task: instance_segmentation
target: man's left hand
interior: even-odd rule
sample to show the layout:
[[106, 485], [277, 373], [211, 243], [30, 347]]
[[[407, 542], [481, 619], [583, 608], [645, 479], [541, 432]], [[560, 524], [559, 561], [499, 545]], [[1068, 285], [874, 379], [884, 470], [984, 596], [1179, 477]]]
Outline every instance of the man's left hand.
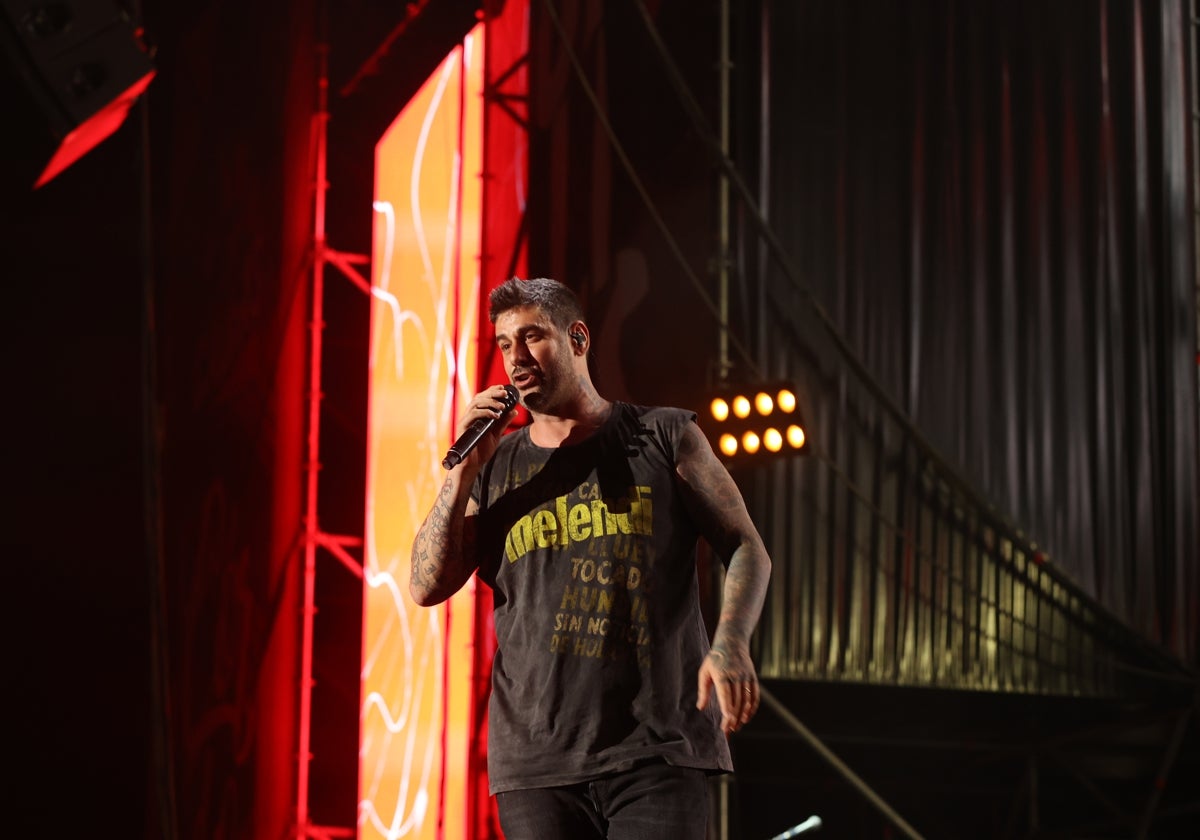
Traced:
[[703, 662], [698, 672], [698, 691], [697, 708], [705, 709], [714, 690], [722, 716], [721, 729], [727, 734], [737, 731], [751, 719], [757, 710], [760, 698], [759, 686], [755, 669], [746, 643], [736, 645], [720, 644], [715, 645]]

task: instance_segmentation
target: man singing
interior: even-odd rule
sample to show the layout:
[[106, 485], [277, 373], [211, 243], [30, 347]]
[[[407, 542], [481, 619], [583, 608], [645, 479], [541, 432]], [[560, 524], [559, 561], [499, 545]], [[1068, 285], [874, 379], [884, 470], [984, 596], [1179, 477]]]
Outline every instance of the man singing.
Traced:
[[[733, 770], [726, 738], [750, 720], [759, 705], [759, 686], [747, 644], [762, 606], [772, 564], [737, 487], [688, 410], [637, 406], [606, 400], [594, 388], [587, 363], [591, 334], [574, 293], [554, 279], [513, 279], [491, 292], [490, 317], [507, 374], [532, 423], [506, 436], [505, 385], [492, 386], [474, 396], [460, 422], [459, 433], [481, 418], [499, 418], [474, 448], [452, 469], [413, 543], [410, 593], [418, 605], [432, 606], [453, 595], [474, 572], [492, 588], [497, 645], [489, 710], [488, 774], [506, 840], [605, 838], [624, 840], [704, 839], [708, 815], [708, 775]], [[695, 549], [702, 536], [727, 567], [719, 620], [710, 646], [700, 610]]]

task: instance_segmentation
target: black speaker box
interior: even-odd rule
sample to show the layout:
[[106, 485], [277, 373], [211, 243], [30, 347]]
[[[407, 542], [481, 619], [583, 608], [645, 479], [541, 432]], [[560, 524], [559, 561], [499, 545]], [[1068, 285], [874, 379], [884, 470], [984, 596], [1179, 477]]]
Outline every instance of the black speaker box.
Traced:
[[0, 132], [4, 139], [0, 152], [5, 159], [4, 190], [33, 190], [55, 177], [119, 128], [133, 104], [154, 77], [153, 61], [135, 24], [113, 0], [0, 0], [0, 99], [5, 116]]

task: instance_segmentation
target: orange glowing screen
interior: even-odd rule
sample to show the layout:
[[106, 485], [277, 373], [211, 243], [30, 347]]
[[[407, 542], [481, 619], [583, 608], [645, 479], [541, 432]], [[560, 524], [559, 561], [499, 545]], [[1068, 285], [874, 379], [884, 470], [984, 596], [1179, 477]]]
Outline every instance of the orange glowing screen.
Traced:
[[465, 836], [474, 579], [447, 604], [427, 610], [414, 605], [408, 594], [411, 540], [444, 481], [441, 459], [453, 439], [458, 414], [475, 390], [482, 152], [482, 27], [476, 27], [409, 103], [377, 144], [368, 431], [367, 501], [360, 762], [359, 838], [452, 838]]

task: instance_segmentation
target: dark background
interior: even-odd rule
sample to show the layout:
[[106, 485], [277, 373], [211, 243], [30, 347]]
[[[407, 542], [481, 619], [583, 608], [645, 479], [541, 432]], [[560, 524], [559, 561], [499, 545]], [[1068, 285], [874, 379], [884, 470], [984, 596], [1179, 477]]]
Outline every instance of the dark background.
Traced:
[[[12, 104], [0, 234], [7, 448], [8, 646], [13, 699], [9, 821], [20, 836], [283, 837], [293, 809], [305, 405], [318, 43], [331, 44], [330, 242], [344, 251], [369, 252], [370, 144], [477, 14], [473, 2], [171, 2], [147, 0], [131, 10], [144, 20], [158, 73], [147, 95], [114, 135], [41, 190], [21, 190], [47, 129], [27, 101], [28, 81], [4, 67], [4, 101]], [[935, 47], [1068, 30], [1086, 3], [1039, 19], [1032, 3], [1013, 14], [949, 3], [889, 14], [866, 2], [843, 14], [796, 3], [792, 24], [807, 48], [775, 54], [792, 80], [776, 83], [781, 147], [806, 153], [775, 163], [775, 193], [810, 196], [773, 212], [839, 324], [903, 404], [1007, 513], [1070, 546], [1093, 546], [1072, 573], [1149, 639], [1193, 667], [1196, 650], [1194, 299], [1187, 295], [1192, 262], [1172, 201], [1194, 201], [1152, 182], [1149, 205], [1139, 206], [1125, 164], [1112, 202], [1125, 226], [1149, 225], [1121, 244], [1117, 266], [1128, 276], [1113, 301], [1142, 331], [1083, 332], [1086, 346], [1112, 348], [1089, 359], [1163, 374], [1133, 382], [1122, 406], [1128, 418], [1079, 454], [1089, 465], [1111, 458], [1109, 474], [1070, 473], [1080, 485], [1134, 489], [1066, 509], [1051, 502], [1078, 496], [1057, 478], [1042, 483], [1036, 465], [1096, 427], [1049, 399], [1081, 372], [1038, 380], [1044, 359], [1070, 357], [1070, 307], [1053, 302], [996, 343], [1009, 351], [980, 362], [996, 388], [954, 363], [984, 327], [939, 331], [936, 324], [971, 324], [953, 289], [991, 283], [998, 227], [988, 227], [983, 272], [950, 247], [978, 205], [954, 200], [956, 179], [929, 174], [930, 213], [911, 209], [919, 181], [895, 175], [955, 160], [952, 141], [998, 154], [991, 117], [970, 118], [971, 89], [950, 91], [954, 78], [996, 83], [968, 59], [987, 51]], [[597, 378], [618, 396], [681, 404], [712, 378], [712, 322], [667, 254], [658, 230], [610, 157], [583, 99], [550, 95], [572, 88], [543, 16], [536, 16], [544, 65], [560, 76], [534, 105], [533, 156], [570, 153], [560, 180], [530, 178], [533, 272], [571, 280], [614, 341], [605, 351]], [[711, 283], [713, 162], [636, 29], [635, 9], [614, 3], [604, 37], [583, 41], [589, 70], [608, 79], [614, 121], [699, 276]], [[973, 707], [959, 697], [824, 686], [794, 700], [806, 719], [841, 741], [859, 769], [881, 762], [880, 781], [909, 802], [931, 836], [952, 836], [973, 818], [994, 830], [1008, 812], [937, 813], [937, 802], [963, 795], [928, 780], [995, 762], [995, 751], [945, 765], [914, 749], [880, 750], [880, 739], [922, 741], [935, 720], [969, 723], [970, 712], [1052, 728], [1081, 710]], [[317, 641], [312, 818], [322, 824], [354, 822], [360, 583], [323, 556]], [[321, 524], [330, 533], [361, 534], [366, 300], [347, 284], [330, 282], [326, 305]], [[744, 837], [783, 829], [796, 774], [817, 803], [864, 814], [855, 836], [888, 836], [878, 819], [766, 714], [738, 745]], [[710, 118], [714, 104], [711, 4], [649, 4]], [[1054, 123], [1027, 134], [1032, 119], [1015, 125], [1017, 159], [1042, 172], [1043, 194], [1022, 182], [1022, 230], [1035, 229], [1033, 208], [1059, 205], [1072, 154], [1023, 157], [1038, 136], [1059, 150], [1087, 129]], [[1138, 19], [1113, 12], [1115, 87], [1130, 84], [1128, 33], [1171, 26], [1152, 4], [1136, 4]], [[901, 244], [916, 225], [939, 260], [885, 283], [887, 266], [915, 264]], [[403, 25], [404, 37], [353, 95], [341, 90], [388, 33]], [[758, 123], [750, 52], [743, 53], [739, 126]], [[1134, 149], [1136, 132], [1163, 139], [1127, 117], [1112, 128], [1115, 150]], [[735, 314], [747, 336], [760, 326], [748, 291]], [[1007, 424], [991, 412], [1019, 390], [1023, 416]], [[1021, 775], [1007, 767], [985, 783], [1013, 796]], [[1060, 284], [1054, 271], [1020, 289], [1022, 301]], [[754, 5], [738, 23], [744, 51], [756, 44]], [[612, 198], [596, 193], [596, 161], [615, 174]], [[920, 84], [927, 85], [926, 112], [896, 104]], [[1145, 155], [1152, 173], [1171, 172], [1160, 142]], [[759, 168], [752, 130], [739, 127], [743, 157]], [[1167, 83], [1143, 100], [1153, 118], [1173, 89]], [[790, 312], [787, 285], [775, 278], [773, 309]], [[1070, 64], [1048, 40], [1034, 57]], [[1036, 448], [1003, 450], [1014, 428]], [[984, 227], [1005, 217], [987, 198]], [[1079, 169], [1082, 184], [1102, 183], [1095, 169]], [[1169, 77], [1151, 48], [1151, 77]], [[1154, 441], [1142, 460], [1130, 442]], [[982, 181], [1000, 178], [989, 156]], [[865, 729], [876, 742], [852, 752]]]

